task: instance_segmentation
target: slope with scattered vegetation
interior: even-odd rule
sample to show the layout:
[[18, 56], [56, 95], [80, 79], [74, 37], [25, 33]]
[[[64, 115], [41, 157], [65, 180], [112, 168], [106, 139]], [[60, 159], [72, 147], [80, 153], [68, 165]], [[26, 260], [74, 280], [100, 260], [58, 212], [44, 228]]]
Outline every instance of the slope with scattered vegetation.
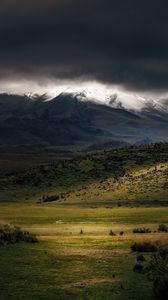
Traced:
[[159, 143], [147, 146], [136, 146], [108, 151], [103, 151], [75, 158], [71, 160], [64, 160], [52, 165], [36, 167], [20, 173], [15, 173], [0, 177], [0, 184], [1, 188], [0, 197], [1, 201], [32, 200], [37, 202], [51, 202], [56, 201], [60, 203], [81, 203], [85, 205], [99, 203], [107, 205], [113, 205], [158, 204], [167, 205], [168, 187], [168, 143]]

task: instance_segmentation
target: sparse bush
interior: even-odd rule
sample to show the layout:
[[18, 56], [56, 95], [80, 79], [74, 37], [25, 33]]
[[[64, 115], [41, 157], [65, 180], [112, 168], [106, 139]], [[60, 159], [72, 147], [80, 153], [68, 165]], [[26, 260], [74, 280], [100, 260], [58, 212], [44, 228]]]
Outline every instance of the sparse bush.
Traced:
[[158, 228], [158, 231], [161, 232], [168, 232], [168, 226], [164, 224], [160, 224]]
[[124, 289], [124, 285], [122, 284], [120, 284], [120, 289]]
[[48, 194], [47, 196], [43, 196], [42, 198], [42, 202], [45, 202], [43, 203], [47, 202], [51, 202], [56, 201], [60, 199], [60, 196], [58, 195], [51, 195], [49, 196]]
[[111, 230], [110, 229], [109, 235], [112, 236], [116, 236], [116, 234]]
[[168, 299], [168, 248], [166, 247], [160, 247], [158, 251], [155, 255], [153, 255], [150, 262], [149, 261], [148, 270], [148, 278], [153, 284], [153, 289], [154, 299], [157, 300], [164, 300]]
[[33, 234], [30, 233], [26, 231], [21, 230], [19, 227], [11, 225], [12, 224], [2, 223], [0, 225], [0, 245], [14, 244], [22, 241], [27, 242], [34, 243], [38, 242], [38, 241], [37, 237]]
[[38, 240], [35, 234], [27, 232], [28, 231], [23, 231], [23, 241], [31, 243], [37, 243], [38, 241]]
[[138, 273], [142, 273], [144, 268], [143, 269], [143, 265], [140, 263], [136, 263], [134, 266], [133, 271]]
[[134, 252], [156, 252], [158, 248], [156, 244], [148, 242], [142, 242], [140, 243], [135, 243], [131, 246], [131, 250]]
[[137, 234], [146, 233], [151, 233], [152, 231], [148, 228], [144, 228], [146, 227], [142, 228], [137, 228], [133, 229], [133, 233], [139, 233]]
[[137, 257], [137, 262], [144, 262], [145, 260], [145, 256], [144, 258], [143, 254], [139, 254]]

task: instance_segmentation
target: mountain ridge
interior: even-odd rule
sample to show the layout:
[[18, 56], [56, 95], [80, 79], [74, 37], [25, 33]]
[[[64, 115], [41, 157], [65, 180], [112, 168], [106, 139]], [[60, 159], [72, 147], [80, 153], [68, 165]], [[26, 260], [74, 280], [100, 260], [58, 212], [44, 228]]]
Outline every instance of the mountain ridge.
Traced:
[[168, 113], [167, 108], [162, 109], [164, 106], [160, 104], [154, 105], [152, 101], [147, 101], [146, 106], [139, 110], [126, 109], [121, 102], [117, 94], [112, 95], [108, 103], [104, 103], [99, 100], [88, 98], [84, 90], [82, 93], [72, 93], [64, 92], [51, 99], [46, 94], [40, 95], [34, 94], [32, 95], [0, 94], [0, 144], [14, 145], [25, 144], [40, 144], [60, 146], [77, 145], [90, 145], [109, 141], [110, 140], [122, 141], [128, 143], [134, 143], [146, 140], [154, 141], [154, 142], [167, 140], [168, 120]]

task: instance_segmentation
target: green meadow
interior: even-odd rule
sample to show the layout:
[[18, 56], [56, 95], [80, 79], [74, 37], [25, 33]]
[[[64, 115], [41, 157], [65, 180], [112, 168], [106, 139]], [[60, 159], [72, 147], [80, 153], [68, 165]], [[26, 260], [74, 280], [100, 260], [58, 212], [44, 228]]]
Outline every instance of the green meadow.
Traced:
[[[151, 285], [147, 280], [145, 275], [133, 272], [133, 266], [135, 265], [137, 254], [131, 252], [130, 247], [135, 241], [142, 241], [144, 240], [164, 243], [167, 244], [167, 233], [133, 234], [132, 232], [133, 228], [145, 226], [152, 229], [152, 231], [157, 231], [158, 225], [163, 222], [168, 224], [168, 208], [146, 208], [142, 207], [136, 208], [128, 208], [124, 207], [114, 208], [83, 208], [75, 206], [63, 207], [56, 205], [45, 205], [41, 206], [36, 204], [21, 204], [0, 204], [0, 219], [18, 225], [25, 229], [37, 234], [39, 240], [39, 244], [28, 244], [22, 243], [0, 247], [0, 264], [1, 268], [0, 277], [0, 282], [1, 292], [0, 299], [117, 299], [149, 299], [151, 293]], [[110, 236], [109, 233], [111, 229], [115, 232], [116, 236]], [[124, 232], [123, 236], [119, 235], [120, 231]], [[150, 254], [146, 254], [147, 260]]]
[[[152, 296], [152, 285], [144, 274], [134, 272], [133, 268], [136, 263], [138, 253], [132, 252], [130, 246], [136, 242], [148, 241], [154, 243], [164, 245], [168, 245], [168, 233], [158, 232], [158, 227], [161, 223], [168, 225], [168, 208], [167, 204], [168, 196], [168, 174], [167, 145], [159, 145], [158, 147], [122, 149], [109, 152], [103, 152], [86, 156], [44, 167], [38, 167], [22, 172], [9, 174], [0, 178], [1, 189], [0, 216], [1, 221], [16, 225], [37, 235], [39, 243], [19, 243], [0, 247], [0, 299], [4, 300], [13, 299], [35, 300], [39, 299], [76, 300], [86, 299], [129, 300], [149, 300]], [[135, 234], [132, 229], [144, 227], [150, 228], [152, 233]], [[151, 253], [145, 253], [146, 264], [150, 259]], [[111, 230], [115, 235], [109, 235]]]

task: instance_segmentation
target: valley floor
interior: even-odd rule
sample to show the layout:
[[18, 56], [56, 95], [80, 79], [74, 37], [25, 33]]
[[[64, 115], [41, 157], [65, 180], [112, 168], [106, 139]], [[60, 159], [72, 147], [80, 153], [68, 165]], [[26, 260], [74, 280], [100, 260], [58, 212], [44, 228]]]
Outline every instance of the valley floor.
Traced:
[[[67, 206], [55, 204], [44, 204], [8, 203], [6, 204], [0, 203], [0, 219], [21, 226], [21, 227], [37, 234], [39, 240], [39, 244], [28, 244], [22, 243], [0, 247], [0, 300], [15, 299], [34, 300], [41, 299], [74, 300], [89, 299], [98, 300], [102, 299], [113, 300], [149, 300], [152, 292], [151, 285], [146, 279], [146, 275], [133, 272], [133, 268], [136, 262], [137, 254], [131, 252], [130, 247], [135, 241], [153, 241], [168, 244], [168, 233], [157, 233], [158, 225], [162, 223], [168, 224], [168, 207], [138, 207], [134, 208], [128, 207], [105, 208], [99, 207], [94, 208], [74, 206]], [[151, 229], [153, 233], [143, 234], [133, 234], [132, 230], [138, 227], [147, 227]], [[110, 229], [117, 235], [115, 236], [109, 236]], [[149, 254], [144, 255], [148, 261]], [[122, 230], [124, 232], [123, 236], [119, 235]]]

